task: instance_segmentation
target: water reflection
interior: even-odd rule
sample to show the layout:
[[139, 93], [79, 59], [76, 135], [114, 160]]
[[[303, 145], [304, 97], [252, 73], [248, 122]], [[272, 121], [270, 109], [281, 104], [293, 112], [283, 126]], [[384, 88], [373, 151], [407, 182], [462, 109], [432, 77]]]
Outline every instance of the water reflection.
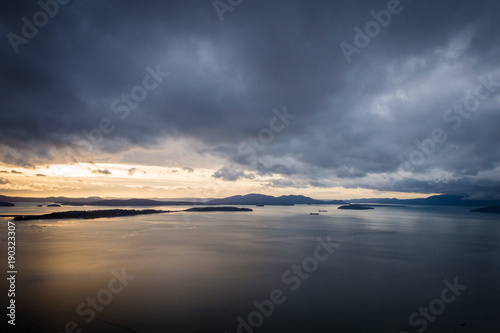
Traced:
[[[253, 300], [266, 300], [273, 289], [280, 288], [286, 293], [287, 300], [255, 332], [333, 332], [393, 332], [416, 330], [408, 324], [408, 316], [420, 306], [424, 306], [440, 292], [443, 280], [458, 276], [470, 286], [466, 293], [443, 314], [429, 332], [484, 331], [493, 327], [499, 307], [499, 222], [493, 217], [473, 214], [462, 208], [447, 208], [432, 210], [426, 207], [378, 208], [372, 211], [343, 211], [331, 206], [318, 216], [309, 216], [314, 206], [254, 207], [253, 213], [190, 213], [187, 218], [178, 213], [98, 220], [44, 221], [19, 222], [17, 236], [19, 270], [18, 281], [19, 324], [28, 331], [61, 332], [68, 321], [75, 321], [83, 331], [101, 332], [236, 332], [238, 315], [244, 317], [254, 310]], [[283, 273], [312, 253], [316, 245], [316, 238], [330, 236], [342, 246], [335, 255], [319, 265], [317, 270], [293, 293], [282, 280]], [[112, 275], [111, 270], [124, 268], [136, 277], [124, 291], [113, 296], [113, 301], [97, 314], [96, 320], [88, 324], [76, 312], [76, 306], [106, 287]], [[32, 213], [32, 207], [19, 207], [23, 214]], [[467, 326], [459, 326], [466, 318]]]

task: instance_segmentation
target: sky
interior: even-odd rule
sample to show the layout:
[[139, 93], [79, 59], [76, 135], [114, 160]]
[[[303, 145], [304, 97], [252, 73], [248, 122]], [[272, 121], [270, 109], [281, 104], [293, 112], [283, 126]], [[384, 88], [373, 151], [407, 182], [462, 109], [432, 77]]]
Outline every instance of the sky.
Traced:
[[301, 194], [323, 199], [382, 197], [414, 198], [446, 193], [478, 198], [500, 198], [500, 19], [500, 2], [491, 0], [467, 1], [396, 0], [384, 1], [326, 1], [202, 0], [154, 1], [45, 0], [5, 2], [0, 5], [0, 28], [2, 36], [0, 75], [0, 194], [22, 196], [185, 198], [189, 197], [208, 198], [250, 193], [277, 195]]

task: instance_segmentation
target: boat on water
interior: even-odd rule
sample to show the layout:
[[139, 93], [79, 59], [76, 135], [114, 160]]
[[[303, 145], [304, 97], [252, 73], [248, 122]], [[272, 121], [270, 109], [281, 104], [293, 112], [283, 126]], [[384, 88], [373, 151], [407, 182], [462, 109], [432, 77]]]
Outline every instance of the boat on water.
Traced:
[[310, 215], [319, 215], [319, 213], [315, 213], [311, 212]]
[[318, 212], [327, 212], [327, 210], [318, 210]]

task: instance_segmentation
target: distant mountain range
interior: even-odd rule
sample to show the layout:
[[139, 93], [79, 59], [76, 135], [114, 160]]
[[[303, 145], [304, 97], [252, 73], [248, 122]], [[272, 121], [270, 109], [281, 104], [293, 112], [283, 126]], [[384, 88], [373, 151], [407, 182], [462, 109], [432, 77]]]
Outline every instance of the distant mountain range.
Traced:
[[0, 195], [0, 201], [11, 202], [57, 203], [70, 206], [155, 206], [178, 205], [194, 206], [201, 205], [282, 205], [309, 204], [346, 204], [346, 202], [341, 200], [318, 200], [308, 197], [300, 195], [292, 195], [276, 197], [267, 195], [257, 194], [239, 195], [220, 199], [215, 199], [207, 200], [197, 199], [177, 201], [168, 201], [145, 199], [104, 199], [99, 197], [77, 198], [58, 197], [40, 198], [14, 197], [4, 196]]
[[307, 204], [345, 204], [345, 201], [335, 200], [331, 201], [317, 200], [307, 197], [299, 195], [293, 195], [276, 197], [258, 194], [249, 194], [243, 196], [239, 195], [221, 199], [214, 199], [206, 201], [202, 201], [197, 199], [190, 201], [163, 201], [144, 199], [124, 199], [101, 200], [90, 202], [81, 202], [71, 201], [63, 202], [63, 205], [71, 205], [108, 206], [154, 206], [177, 205], [253, 205], [284, 205]]
[[109, 199], [107, 200], [101, 200], [88, 202], [68, 201], [63, 201], [62, 203], [63, 205], [78, 206], [88, 205], [89, 206], [154, 206], [177, 205], [200, 205], [205, 203], [197, 201], [162, 201], [146, 199]]
[[363, 203], [386, 204], [411, 205], [448, 206], [500, 206], [500, 200], [470, 200], [463, 196], [451, 195], [437, 195], [435, 196], [431, 196], [427, 198], [413, 199], [397, 199], [393, 198], [375, 199], [358, 199], [348, 200], [352, 203]]
[[221, 199], [214, 199], [207, 202], [207, 204], [214, 205], [230, 204], [231, 205], [284, 205], [307, 204], [345, 204], [346, 202], [339, 200], [333, 200], [329, 201], [312, 199], [312, 198], [299, 195], [292, 195], [276, 197], [267, 195], [255, 194], [242, 195], [244, 196], [238, 195], [229, 197]]
[[74, 202], [83, 202], [87, 203], [92, 202], [99, 200], [102, 200], [102, 198], [98, 197], [79, 198], [57, 197], [36, 198], [32, 197], [15, 197], [0, 195], [0, 201], [9, 202], [24, 202], [51, 203]]
[[78, 198], [56, 197], [40, 198], [12, 197], [0, 195], [0, 201], [5, 202], [25, 202], [48, 203], [59, 203], [64, 205], [77, 206], [156, 206], [179, 205], [189, 206], [210, 205], [283, 205], [283, 206], [304, 204], [315, 205], [335, 204], [342, 205], [349, 203], [364, 203], [394, 205], [419, 205], [442, 206], [500, 206], [500, 200], [468, 200], [466, 197], [453, 195], [439, 195], [426, 198], [416, 199], [397, 199], [393, 198], [375, 199], [355, 199], [346, 201], [340, 200], [318, 200], [308, 197], [300, 195], [286, 195], [277, 197], [259, 194], [248, 194], [246, 195], [238, 195], [220, 199], [203, 200], [199, 199], [172, 201], [168, 201], [145, 199], [105, 199], [98, 197]]

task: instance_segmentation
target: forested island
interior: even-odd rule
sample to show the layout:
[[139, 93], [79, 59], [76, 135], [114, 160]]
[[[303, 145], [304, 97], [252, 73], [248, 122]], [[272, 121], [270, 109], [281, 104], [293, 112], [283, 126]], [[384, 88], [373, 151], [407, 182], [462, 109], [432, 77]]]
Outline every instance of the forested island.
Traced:
[[38, 215], [21, 215], [14, 217], [14, 221], [38, 220], [55, 219], [88, 219], [107, 218], [114, 217], [133, 216], [140, 215], [153, 214], [166, 213], [171, 211], [155, 210], [150, 209], [142, 210], [134, 210], [115, 209], [111, 210], [106, 210], [84, 211], [75, 211], [57, 212], [48, 214]]
[[369, 210], [374, 209], [373, 207], [357, 204], [349, 204], [351, 205], [346, 205], [338, 207], [338, 209], [351, 210]]
[[228, 207], [193, 207], [195, 208], [190, 208], [185, 210], [185, 211], [190, 212], [248, 212], [253, 211], [252, 209], [248, 208]]
[[14, 221], [42, 220], [55, 219], [88, 219], [107, 218], [120, 217], [155, 214], [177, 212], [248, 212], [253, 210], [248, 208], [228, 207], [196, 207], [191, 209], [173, 211], [167, 210], [161, 210], [147, 209], [143, 210], [127, 209], [97, 210], [70, 211], [60, 212], [56, 212], [48, 214], [38, 215], [20, 215], [14, 216]]

